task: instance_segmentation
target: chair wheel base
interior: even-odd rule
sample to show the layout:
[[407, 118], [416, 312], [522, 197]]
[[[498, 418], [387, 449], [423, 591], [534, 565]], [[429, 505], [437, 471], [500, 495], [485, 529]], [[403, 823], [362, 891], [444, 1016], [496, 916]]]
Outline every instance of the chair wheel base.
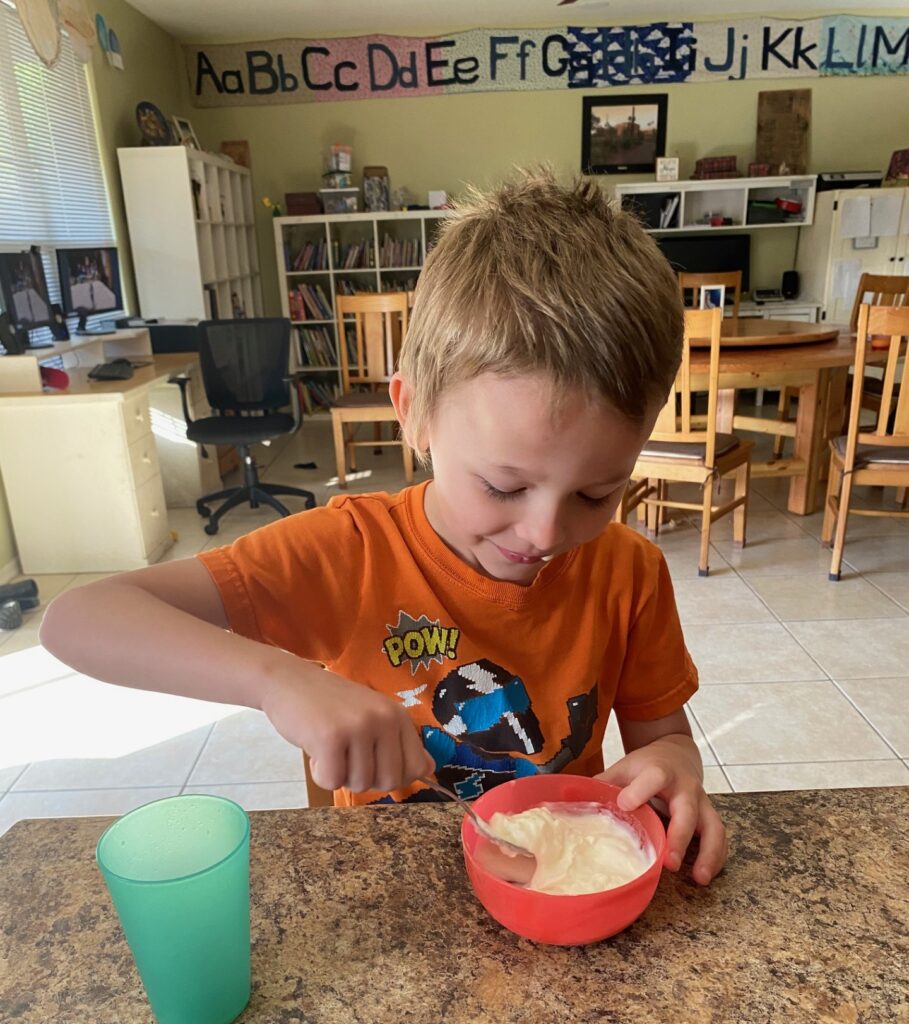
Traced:
[[709, 569], [700, 569], [699, 567], [698, 572], [699, 577], [708, 577], [709, 573]]
[[204, 532], [209, 535], [214, 535], [218, 533], [219, 529], [219, 524], [207, 523], [204, 527]]
[[204, 505], [200, 506], [197, 506], [197, 512], [201, 517], [206, 518], [210, 517], [211, 511], [209, 507]]

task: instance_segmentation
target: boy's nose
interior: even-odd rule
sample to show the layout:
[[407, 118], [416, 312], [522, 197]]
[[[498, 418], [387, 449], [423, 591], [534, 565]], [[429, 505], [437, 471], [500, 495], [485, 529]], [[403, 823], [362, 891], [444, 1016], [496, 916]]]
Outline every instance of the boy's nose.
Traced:
[[523, 519], [516, 527], [516, 533], [523, 541], [530, 545], [538, 552], [551, 552], [559, 547], [563, 540], [564, 530], [558, 512], [547, 512]]

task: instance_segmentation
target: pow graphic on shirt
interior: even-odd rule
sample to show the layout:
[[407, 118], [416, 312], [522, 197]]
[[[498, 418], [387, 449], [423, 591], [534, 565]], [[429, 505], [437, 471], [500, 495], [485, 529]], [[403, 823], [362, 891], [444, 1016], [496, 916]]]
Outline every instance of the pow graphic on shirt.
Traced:
[[[506, 781], [540, 773], [556, 773], [580, 756], [591, 737], [597, 716], [597, 685], [569, 699], [566, 710], [566, 733], [556, 754], [542, 765], [529, 759], [543, 750], [544, 737], [524, 682], [514, 674], [484, 658], [456, 668], [438, 683], [432, 697], [432, 712], [439, 726], [423, 726], [422, 733], [423, 744], [434, 760], [437, 780], [466, 799], [472, 799]], [[422, 790], [407, 797], [407, 802], [433, 801], [439, 798], [432, 790]], [[411, 701], [414, 691], [405, 691]]]
[[432, 662], [443, 664], [446, 657], [450, 659], [456, 659], [460, 630], [455, 627], [443, 627], [439, 619], [431, 620], [424, 614], [416, 618], [399, 609], [397, 625], [386, 624], [389, 635], [383, 642], [383, 650], [392, 666], [396, 668], [406, 663], [410, 666], [411, 675], [415, 675], [420, 667], [428, 670]]

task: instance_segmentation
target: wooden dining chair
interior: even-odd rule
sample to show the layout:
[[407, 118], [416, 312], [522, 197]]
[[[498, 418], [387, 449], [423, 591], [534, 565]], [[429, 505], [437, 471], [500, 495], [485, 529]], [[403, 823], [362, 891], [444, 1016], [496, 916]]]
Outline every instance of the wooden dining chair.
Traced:
[[[701, 539], [698, 574], [708, 576], [709, 541], [712, 522], [732, 511], [735, 545], [744, 546], [752, 444], [730, 434], [718, 433], [716, 427], [718, 399], [721, 309], [706, 310], [686, 310], [682, 362], [673, 387], [656, 423], [655, 429], [638, 458], [625, 498], [616, 516], [624, 521], [627, 514], [642, 503], [646, 506], [648, 533], [658, 534], [662, 510], [667, 507], [701, 512]], [[691, 338], [710, 340], [707, 415], [703, 430], [691, 412]], [[670, 486], [680, 482], [696, 483], [702, 488], [702, 500], [698, 504], [670, 498]], [[715, 505], [715, 484], [726, 478], [735, 478], [732, 499]]]
[[[867, 358], [872, 338], [887, 338], [887, 354], [876, 425], [873, 430], [862, 430], [862, 387], [853, 388], [846, 434], [830, 441], [831, 463], [822, 532], [824, 546], [834, 545], [828, 579], [835, 582], [840, 579], [844, 546], [849, 515], [909, 517], [909, 510], [905, 509], [905, 488], [909, 487], [909, 361], [906, 357], [909, 334], [909, 306], [876, 306], [860, 304], [858, 316], [855, 367], [855, 382], [864, 382]], [[860, 509], [851, 507], [852, 492], [855, 485], [897, 487], [900, 509]]]
[[[409, 321], [409, 305], [406, 291], [336, 296], [338, 353], [342, 379], [342, 394], [331, 409], [339, 488], [346, 487], [347, 466], [356, 471], [356, 447], [401, 446], [406, 483], [413, 482], [413, 452], [401, 436], [385, 441], [381, 436], [381, 424], [385, 422], [397, 423], [388, 388]], [[356, 440], [356, 432], [362, 423], [375, 423], [376, 433], [372, 440]]]
[[[697, 308], [699, 304], [700, 288], [705, 287], [714, 287], [721, 286], [725, 288], [727, 295], [731, 290], [733, 297], [732, 314], [736, 319], [739, 315], [739, 311], [741, 295], [742, 275], [741, 271], [700, 273], [679, 271], [678, 276], [679, 284], [682, 294], [683, 304], [692, 308]], [[688, 302], [687, 292], [692, 292], [693, 301]]]
[[[853, 304], [850, 320], [850, 332], [857, 332], [859, 311], [862, 304], [867, 303], [873, 306], [883, 306], [900, 307], [909, 305], [909, 277], [901, 275], [883, 275], [863, 273], [860, 278]], [[868, 374], [863, 381], [862, 408], [874, 412], [880, 410], [881, 378]], [[791, 421], [792, 403], [798, 392], [793, 388], [782, 388], [780, 393], [779, 418], [783, 421]], [[774, 457], [782, 457], [785, 437], [779, 434], [774, 441]], [[845, 407], [850, 408], [851, 382], [846, 395]], [[842, 429], [847, 428], [844, 422]]]

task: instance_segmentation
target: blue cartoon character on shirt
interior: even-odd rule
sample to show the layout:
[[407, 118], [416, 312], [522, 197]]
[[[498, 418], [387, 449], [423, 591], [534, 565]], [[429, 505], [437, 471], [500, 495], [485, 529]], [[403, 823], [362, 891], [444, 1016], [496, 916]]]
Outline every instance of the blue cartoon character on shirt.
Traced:
[[[433, 695], [432, 708], [439, 727], [423, 726], [422, 742], [435, 761], [437, 780], [466, 799], [471, 799], [505, 781], [539, 773], [557, 772], [579, 756], [590, 739], [597, 716], [597, 686], [567, 701], [568, 733], [554, 757], [544, 764], [534, 763], [529, 756], [542, 752], [544, 738], [524, 682], [518, 677], [485, 658], [456, 668], [439, 682]], [[418, 801], [436, 799], [434, 794], [422, 790], [409, 799]]]

